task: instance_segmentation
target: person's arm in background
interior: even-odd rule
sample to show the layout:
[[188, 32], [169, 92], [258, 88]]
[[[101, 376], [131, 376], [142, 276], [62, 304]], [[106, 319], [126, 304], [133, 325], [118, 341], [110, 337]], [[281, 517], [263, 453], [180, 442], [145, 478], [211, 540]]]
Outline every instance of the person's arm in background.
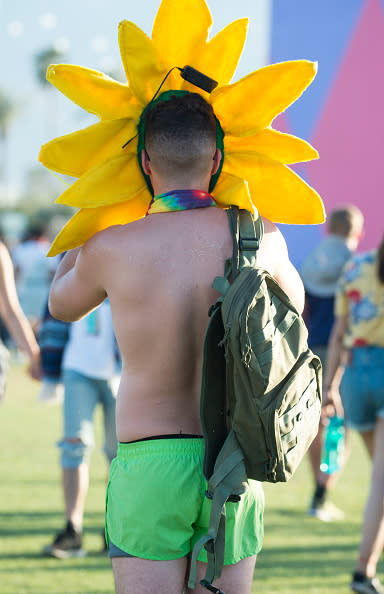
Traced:
[[40, 365], [40, 350], [32, 329], [28, 321], [21, 308], [17, 295], [14, 277], [13, 265], [6, 246], [0, 242], [0, 313], [7, 328], [16, 344], [28, 357], [30, 361], [30, 366], [29, 373], [35, 379], [40, 379], [41, 372]]
[[336, 317], [331, 333], [328, 346], [327, 357], [323, 381], [323, 406], [333, 408], [339, 416], [342, 416], [342, 409], [341, 400], [339, 392], [339, 388], [344, 369], [341, 362], [343, 350], [343, 340], [347, 331], [348, 323], [348, 314], [344, 314]]

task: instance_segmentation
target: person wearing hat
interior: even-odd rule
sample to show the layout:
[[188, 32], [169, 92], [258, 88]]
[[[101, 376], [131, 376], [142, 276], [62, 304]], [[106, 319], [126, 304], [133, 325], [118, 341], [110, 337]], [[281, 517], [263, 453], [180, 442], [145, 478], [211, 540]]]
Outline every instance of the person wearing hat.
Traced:
[[[324, 368], [326, 359], [327, 347], [334, 320], [334, 303], [337, 286], [344, 266], [356, 249], [362, 236], [364, 217], [360, 210], [355, 205], [348, 205], [331, 211], [328, 218], [328, 234], [305, 259], [300, 272], [304, 284], [306, 296], [305, 317], [307, 323], [309, 336], [308, 341], [309, 346], [320, 358]], [[322, 418], [317, 436], [309, 448], [309, 455], [315, 482], [315, 490], [307, 513], [323, 521], [332, 521], [343, 518], [343, 512], [327, 500], [327, 492], [334, 482], [336, 473], [326, 474], [320, 470], [320, 463], [323, 444], [324, 422], [325, 414]], [[342, 414], [342, 408], [340, 403], [331, 414]]]

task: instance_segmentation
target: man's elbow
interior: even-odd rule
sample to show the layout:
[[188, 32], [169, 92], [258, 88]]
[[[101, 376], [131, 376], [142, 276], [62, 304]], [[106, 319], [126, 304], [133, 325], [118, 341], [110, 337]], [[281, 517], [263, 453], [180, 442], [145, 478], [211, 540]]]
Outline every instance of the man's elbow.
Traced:
[[77, 321], [80, 317], [74, 316], [71, 311], [65, 298], [61, 297], [60, 298], [51, 290], [49, 297], [48, 304], [48, 308], [51, 315], [56, 319], [65, 322], [70, 322]]

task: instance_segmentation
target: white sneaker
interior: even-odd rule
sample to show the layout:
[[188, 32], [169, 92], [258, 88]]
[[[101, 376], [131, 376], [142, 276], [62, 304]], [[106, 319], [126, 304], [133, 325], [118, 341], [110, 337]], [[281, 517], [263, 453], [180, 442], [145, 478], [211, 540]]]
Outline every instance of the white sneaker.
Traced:
[[43, 380], [40, 391], [38, 395], [38, 399], [43, 402], [49, 406], [52, 406], [62, 404], [64, 397], [64, 388], [61, 383], [53, 382], [48, 382]]
[[345, 515], [343, 511], [336, 506], [330, 501], [326, 501], [323, 503], [318, 503], [312, 502], [312, 504], [308, 511], [308, 515], [316, 518], [324, 522], [329, 522], [336, 521], [344, 519]]

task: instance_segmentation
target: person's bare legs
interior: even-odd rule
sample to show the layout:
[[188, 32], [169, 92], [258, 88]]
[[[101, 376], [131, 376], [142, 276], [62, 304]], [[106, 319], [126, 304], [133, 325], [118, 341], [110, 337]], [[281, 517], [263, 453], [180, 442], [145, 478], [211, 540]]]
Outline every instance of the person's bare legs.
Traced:
[[[189, 561], [185, 558], [169, 561], [153, 561], [136, 558], [117, 557], [112, 559], [112, 566], [114, 575], [116, 594], [184, 594], [206, 594], [207, 590], [200, 585], [200, 580], [204, 578], [207, 565], [198, 561], [198, 573], [197, 586], [193, 590], [184, 586], [188, 579]], [[250, 594], [251, 590], [256, 559], [256, 555], [242, 560], [234, 565], [224, 567], [221, 578], [214, 582], [215, 586], [225, 590], [225, 594]]]
[[364, 513], [362, 529], [362, 536], [356, 570], [366, 575], [371, 578], [375, 575], [377, 563], [384, 546], [384, 419], [379, 419], [376, 424], [374, 431], [361, 434], [369, 452], [372, 452], [372, 473], [370, 490]]
[[112, 559], [112, 566], [115, 582], [116, 594], [183, 594], [185, 579], [188, 564], [186, 557], [170, 561], [155, 561], [137, 558], [116, 557]]
[[81, 532], [82, 528], [85, 502], [89, 484], [89, 473], [88, 464], [83, 462], [77, 468], [64, 468], [62, 471], [62, 479], [64, 495], [66, 515], [67, 520], [71, 521], [76, 531]]
[[319, 426], [318, 432], [315, 438], [311, 444], [308, 451], [309, 458], [311, 465], [312, 471], [315, 478], [317, 478], [317, 474], [319, 470], [321, 461], [321, 455], [323, 442], [324, 426], [321, 422]]
[[[256, 559], [256, 555], [246, 558], [233, 565], [224, 566], [221, 577], [212, 583], [217, 587], [223, 590], [227, 594], [250, 594], [251, 590], [255, 567]], [[206, 563], [198, 562], [197, 584], [195, 589], [186, 588], [186, 594], [207, 594], [207, 589], [200, 585], [200, 581], [204, 578], [206, 570]]]
[[334, 483], [337, 473], [329, 474], [324, 473], [320, 469], [322, 449], [323, 447], [324, 429], [324, 425], [320, 423], [318, 432], [315, 438], [311, 444], [308, 451], [310, 461], [312, 469], [313, 475], [317, 484], [323, 486], [327, 489]]
[[311, 515], [318, 505], [324, 503], [326, 499], [328, 490], [333, 486], [339, 476], [339, 472], [329, 474], [325, 473], [320, 470], [322, 449], [323, 448], [324, 432], [325, 428], [323, 424], [321, 423], [317, 434], [310, 446], [308, 452], [310, 462], [313, 476], [315, 481], [315, 490], [313, 493], [310, 510]]
[[374, 431], [372, 430], [373, 431], [360, 432], [360, 436], [362, 437], [363, 441], [363, 442], [370, 457], [372, 461], [373, 460], [374, 452]]

